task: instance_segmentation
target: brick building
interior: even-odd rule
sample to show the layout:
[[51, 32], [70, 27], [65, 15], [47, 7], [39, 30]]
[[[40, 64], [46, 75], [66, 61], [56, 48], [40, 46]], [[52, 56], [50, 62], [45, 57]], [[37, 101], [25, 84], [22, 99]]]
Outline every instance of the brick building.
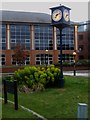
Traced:
[[88, 21], [86, 22], [82, 22], [78, 24], [78, 34], [77, 32], [78, 37], [77, 35], [78, 41], [78, 51], [79, 49], [78, 55], [78, 59], [82, 60], [85, 59], [89, 59], [90, 58], [89, 55], [89, 48], [90, 50], [89, 45], [90, 37], [89, 30], [90, 22]]
[[[14, 54], [13, 51], [14, 50], [17, 43], [21, 43], [29, 52], [29, 55], [27, 59], [24, 64], [26, 65], [30, 64], [31, 65], [56, 64], [60, 61], [60, 41], [59, 30], [54, 27], [51, 26], [51, 24], [50, 15], [43, 13], [24, 12], [8, 11], [2, 11], [2, 39], [0, 43], [1, 48], [0, 49], [0, 57], [1, 55], [0, 64], [3, 65], [9, 66], [12, 65], [17, 65], [17, 64], [13, 59]], [[82, 48], [81, 44], [82, 43], [78, 43], [77, 35], [77, 32], [79, 37], [81, 33], [79, 33], [78, 32], [78, 28], [76, 24], [73, 22], [70, 28], [64, 28], [63, 31], [62, 42], [63, 46], [63, 61], [67, 61], [72, 62], [74, 58], [73, 56], [73, 52], [74, 50], [78, 51], [78, 44], [79, 44], [79, 47]], [[78, 56], [75, 58], [78, 59]], [[79, 56], [79, 57], [83, 57], [81, 56]], [[85, 52], [87, 52], [86, 50]]]

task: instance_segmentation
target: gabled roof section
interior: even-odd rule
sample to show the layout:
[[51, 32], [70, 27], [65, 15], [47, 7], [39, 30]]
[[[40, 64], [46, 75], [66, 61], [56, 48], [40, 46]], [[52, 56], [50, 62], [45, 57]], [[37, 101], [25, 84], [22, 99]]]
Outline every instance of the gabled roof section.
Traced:
[[2, 21], [13, 22], [23, 22], [36, 23], [51, 23], [51, 18], [49, 14], [43, 13], [32, 12], [28, 12], [14, 11], [8, 11], [2, 10]]

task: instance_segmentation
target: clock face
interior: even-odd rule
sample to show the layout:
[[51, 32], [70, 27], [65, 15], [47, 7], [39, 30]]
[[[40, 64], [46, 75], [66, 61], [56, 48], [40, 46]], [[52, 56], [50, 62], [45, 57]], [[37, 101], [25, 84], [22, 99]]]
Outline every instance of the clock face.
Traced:
[[57, 22], [58, 21], [62, 18], [62, 11], [58, 9], [57, 9], [53, 11], [52, 15], [52, 19]]
[[70, 20], [70, 15], [68, 10], [66, 8], [63, 12], [63, 14], [65, 21], [69, 22], [68, 21]]

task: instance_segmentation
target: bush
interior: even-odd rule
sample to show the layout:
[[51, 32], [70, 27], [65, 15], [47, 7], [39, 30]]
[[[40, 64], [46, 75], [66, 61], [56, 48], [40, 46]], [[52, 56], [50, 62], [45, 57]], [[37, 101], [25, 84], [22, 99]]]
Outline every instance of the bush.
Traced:
[[5, 81], [3, 80], [12, 81], [10, 82], [14, 81], [14, 77], [12, 76], [3, 76], [2, 79], [2, 83]]
[[[72, 62], [66, 61], [65, 61], [61, 64], [64, 66], [73, 66], [74, 64], [73, 60]], [[60, 65], [60, 63], [54, 65], [57, 67], [61, 66]]]
[[77, 66], [80, 65], [89, 66], [90, 64], [90, 60], [85, 59], [83, 60], [78, 60], [76, 64]]
[[54, 86], [55, 83], [55, 86], [58, 80], [57, 78], [58, 78], [60, 71], [60, 69], [59, 68], [55, 68], [55, 66], [53, 65], [48, 66], [47, 68], [43, 67], [39, 68], [41, 67], [33, 67], [35, 66], [29, 67], [25, 67], [24, 69], [20, 70], [20, 69], [17, 71], [15, 71], [14, 79], [16, 79], [19, 85], [26, 85], [26, 86], [34, 91], [39, 91], [40, 89], [40, 91], [44, 90], [45, 87], [50, 87]]

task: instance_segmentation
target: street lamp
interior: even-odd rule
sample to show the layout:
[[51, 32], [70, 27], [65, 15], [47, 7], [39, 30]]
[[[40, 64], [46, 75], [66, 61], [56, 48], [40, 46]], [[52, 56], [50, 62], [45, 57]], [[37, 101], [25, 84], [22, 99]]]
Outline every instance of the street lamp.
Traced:
[[45, 56], [45, 62], [47, 68], [48, 62], [48, 50], [46, 48], [45, 53], [46, 51]]
[[74, 50], [73, 54], [74, 58], [74, 76], [76, 76], [76, 59], [75, 61], [76, 52]]

